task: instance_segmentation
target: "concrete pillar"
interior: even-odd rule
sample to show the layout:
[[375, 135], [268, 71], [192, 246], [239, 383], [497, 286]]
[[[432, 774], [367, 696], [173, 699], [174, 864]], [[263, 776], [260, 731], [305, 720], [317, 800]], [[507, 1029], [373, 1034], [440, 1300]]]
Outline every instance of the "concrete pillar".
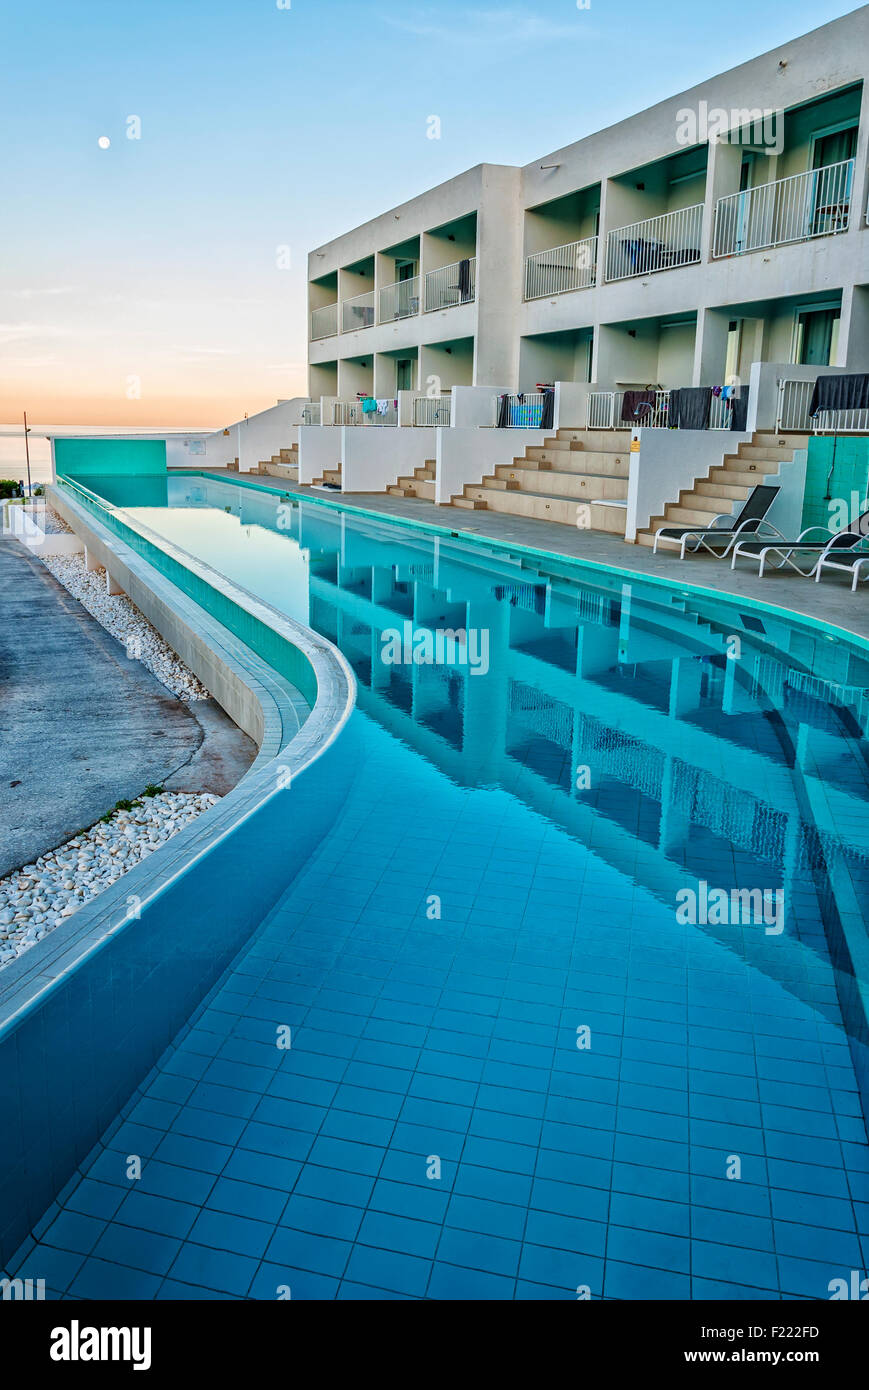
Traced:
[[123, 595], [124, 591], [122, 587], [117, 581], [113, 579], [107, 568], [105, 572], [106, 578], [106, 591], [109, 596]]
[[93, 554], [88, 549], [86, 545], [84, 550], [85, 562], [86, 571], [96, 571], [101, 567], [99, 562]]
[[869, 287], [858, 285], [846, 285], [843, 290], [836, 366], [843, 367], [853, 373], [869, 371]]
[[712, 386], [723, 383], [726, 362], [728, 327], [731, 317], [729, 311], [715, 310], [702, 307], [698, 310], [692, 378], [692, 386]]
[[582, 677], [590, 677], [612, 669], [618, 664], [619, 637], [615, 628], [586, 625], [580, 627], [578, 634], [577, 674]]
[[743, 150], [741, 145], [735, 145], [728, 142], [717, 142], [709, 144], [708, 153], [706, 187], [701, 242], [701, 263], [706, 264], [711, 260], [714, 235], [715, 209], [718, 199], [739, 190], [740, 172]]

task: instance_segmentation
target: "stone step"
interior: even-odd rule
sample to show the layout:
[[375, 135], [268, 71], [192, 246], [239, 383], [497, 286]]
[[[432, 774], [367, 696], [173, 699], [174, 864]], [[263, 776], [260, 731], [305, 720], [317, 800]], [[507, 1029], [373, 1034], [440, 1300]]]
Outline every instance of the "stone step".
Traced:
[[482, 482], [483, 486], [497, 490], [504, 491], [516, 491], [520, 490], [520, 483], [514, 479], [497, 477], [492, 475], [488, 475], [483, 478]]
[[573, 442], [589, 448], [601, 451], [616, 452], [628, 450], [632, 433], [629, 429], [621, 430], [595, 430], [573, 429], [564, 428], [556, 431], [556, 439]]
[[738, 485], [751, 488], [757, 485], [763, 484], [767, 475], [760, 469], [752, 470], [748, 468], [738, 469], [734, 467], [720, 467], [716, 466], [710, 470], [707, 481], [714, 483], [725, 483], [731, 485]]
[[695, 484], [694, 491], [695, 495], [715, 497], [723, 499], [744, 499], [748, 490], [745, 485], [702, 480]]
[[793, 451], [790, 447], [764, 446], [741, 444], [738, 448], [736, 457], [743, 459], [749, 459], [753, 461], [766, 461], [773, 462], [790, 461]]
[[463, 496], [453, 496], [451, 499], [451, 505], [459, 508], [475, 510], [484, 510], [488, 507], [485, 500]]
[[[583, 514], [579, 510], [582, 505], [567, 498], [551, 495], [509, 491], [498, 491], [480, 486], [466, 485], [465, 496], [486, 504], [488, 510], [501, 513], [556, 522], [576, 527]], [[591, 525], [582, 529], [598, 530], [624, 536], [627, 510], [623, 507], [591, 502], [587, 513]]]
[[592, 474], [606, 474], [627, 477], [629, 472], [629, 450], [622, 454], [588, 450], [566, 451], [561, 452], [529, 447], [523, 460], [514, 458], [514, 463], [533, 463], [542, 469], [546, 467], [568, 472]]
[[575, 498], [579, 500], [626, 500], [628, 485], [627, 477], [593, 474], [583, 474], [551, 469], [545, 471], [505, 466], [498, 466], [495, 471], [495, 477], [507, 483], [513, 482], [526, 492]]
[[700, 508], [696, 506], [670, 505], [667, 509], [666, 519], [660, 525], [681, 525], [696, 524], [700, 526], [710, 526], [716, 517], [721, 514], [721, 508]]
[[419, 480], [434, 480], [435, 476], [435, 471], [434, 467], [425, 466], [415, 468], [414, 473], [414, 477]]

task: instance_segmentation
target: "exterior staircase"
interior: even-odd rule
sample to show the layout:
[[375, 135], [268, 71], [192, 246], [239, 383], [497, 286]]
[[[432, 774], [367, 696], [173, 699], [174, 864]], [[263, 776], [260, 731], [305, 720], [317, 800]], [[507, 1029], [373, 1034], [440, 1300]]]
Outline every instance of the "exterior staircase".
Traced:
[[424, 466], [415, 468], [413, 476], [400, 476], [396, 483], [387, 488], [387, 494], [399, 497], [415, 497], [435, 501], [435, 460], [426, 460]]
[[[795, 451], [807, 447], [807, 435], [789, 434], [785, 437], [769, 432], [755, 432], [750, 442], [739, 444], [735, 453], [724, 455], [720, 465], [713, 466], [705, 477], [697, 478], [691, 488], [681, 490], [677, 499], [667, 504], [662, 515], [651, 518], [647, 527], [637, 533], [637, 544], [653, 546], [655, 533], [662, 526], [695, 525], [699, 528], [711, 527], [716, 516], [737, 511], [754, 487], [777, 475], [784, 463], [792, 462]], [[658, 549], [678, 549], [678, 542], [661, 541]]]
[[[461, 495], [451, 497], [452, 506], [476, 510], [482, 509], [552, 521], [623, 536], [625, 530], [631, 431], [592, 431], [577, 429], [559, 429], [554, 437], [545, 438], [543, 445], [527, 447], [523, 458], [514, 458], [512, 464], [499, 465], [478, 484], [466, 484]], [[580, 504], [588, 505], [588, 513], [579, 513]]]
[[318, 486], [322, 487], [325, 484], [331, 484], [340, 487], [342, 476], [342, 471], [340, 463], [335, 469], [324, 469], [321, 477], [312, 480], [312, 486]]
[[258, 475], [269, 475], [293, 481], [298, 481], [298, 445], [294, 445], [288, 448], [281, 448], [278, 455], [274, 455], [268, 460], [259, 462], [256, 471]]

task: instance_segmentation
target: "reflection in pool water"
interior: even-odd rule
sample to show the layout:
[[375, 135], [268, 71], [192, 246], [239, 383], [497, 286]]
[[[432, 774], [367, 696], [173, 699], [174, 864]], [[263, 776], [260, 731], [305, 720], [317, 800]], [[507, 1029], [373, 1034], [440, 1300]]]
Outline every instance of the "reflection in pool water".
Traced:
[[[846, 642], [760, 609], [390, 524], [231, 483], [184, 475], [168, 479], [168, 507], [149, 506], [129, 480], [100, 480], [97, 490], [132, 518], [336, 642], [355, 669], [366, 756], [342, 820], [147, 1086], [145, 1097], [86, 1177], [94, 1192], [108, 1190], [98, 1238], [63, 1284], [80, 1297], [104, 1291], [119, 1267], [145, 1296], [272, 1296], [283, 1279], [298, 1297], [578, 1297], [828, 1297], [828, 1282], [862, 1265], [859, 1199], [866, 1200], [866, 1150], [858, 1078], [866, 1079], [865, 1024], [853, 960], [865, 950], [864, 891], [869, 840], [865, 727], [869, 658]], [[153, 1198], [179, 1207], [171, 1231], [118, 1174], [129, 1124], [151, 1131]], [[459, 636], [442, 661], [384, 659], [386, 633], [486, 634], [486, 671]], [[292, 1023], [294, 1050], [274, 1058], [274, 1025]], [[188, 1177], [204, 1161], [208, 1182]]]

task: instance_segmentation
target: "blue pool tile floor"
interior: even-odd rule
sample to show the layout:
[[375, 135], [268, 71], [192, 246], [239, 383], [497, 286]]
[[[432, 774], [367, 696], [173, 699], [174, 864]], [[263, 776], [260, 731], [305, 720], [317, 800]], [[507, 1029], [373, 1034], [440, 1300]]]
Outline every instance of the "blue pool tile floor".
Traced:
[[[368, 724], [368, 762], [334, 831], [43, 1219], [12, 1272], [45, 1280], [51, 1297], [78, 1299], [575, 1299], [581, 1289], [607, 1299], [827, 1298], [829, 1281], [864, 1267], [869, 1257], [869, 1166], [859, 1097], [824, 938], [808, 879], [800, 896], [797, 934], [757, 941], [749, 928], [705, 929], [676, 923], [673, 905], [503, 790], [459, 787], [381, 728]], [[590, 1047], [577, 1047], [577, 1029], [591, 1029]], [[291, 1047], [278, 1047], [278, 1030], [291, 1029]], [[430, 917], [430, 894], [441, 898], [441, 916]], [[128, 1176], [137, 1155], [142, 1176]]]

